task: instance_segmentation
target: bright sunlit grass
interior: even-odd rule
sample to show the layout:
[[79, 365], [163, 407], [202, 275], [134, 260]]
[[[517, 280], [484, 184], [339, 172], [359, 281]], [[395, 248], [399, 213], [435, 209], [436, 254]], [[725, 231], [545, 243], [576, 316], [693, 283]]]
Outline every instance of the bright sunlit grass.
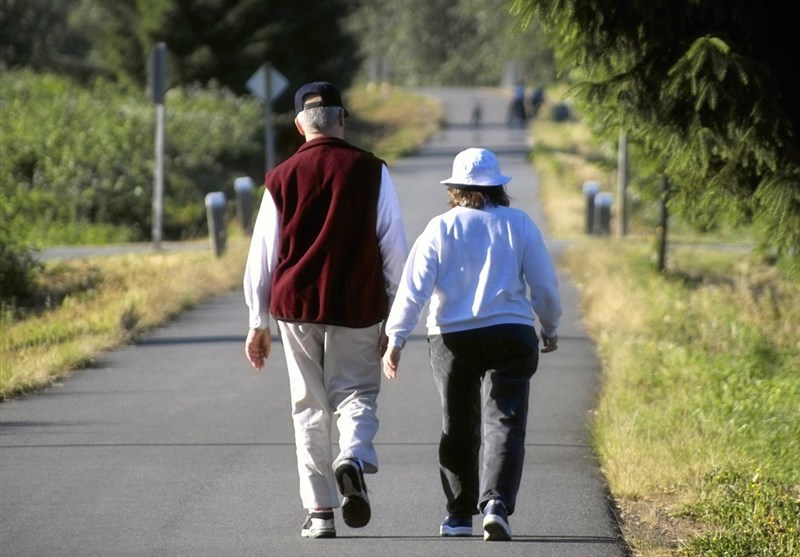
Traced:
[[606, 468], [611, 483], [623, 495], [638, 497], [651, 491], [691, 483], [718, 468], [748, 467], [785, 480], [800, 481], [800, 474], [786, 464], [800, 461], [800, 425], [796, 421], [796, 403], [800, 398], [800, 379], [795, 372], [800, 366], [800, 308], [790, 302], [800, 297], [800, 287], [770, 269], [737, 255], [728, 254], [731, 274], [658, 274], [653, 271], [645, 248], [614, 242], [603, 247], [594, 243], [573, 250], [565, 262], [575, 273], [587, 312], [587, 324], [597, 334], [598, 346], [608, 369], [597, 420], [599, 446], [610, 445]]
[[535, 123], [536, 147], [534, 162], [541, 179], [551, 233], [573, 240], [562, 262], [580, 288], [584, 318], [603, 364], [603, 388], [593, 420], [595, 448], [612, 492], [621, 509], [626, 537], [638, 555], [649, 557], [678, 555], [788, 557], [800, 551], [800, 422], [800, 279], [752, 254], [715, 245], [719, 237], [694, 233], [695, 243], [671, 245], [667, 274], [656, 273], [653, 234], [640, 233], [623, 239], [589, 237], [582, 233], [584, 205], [580, 184], [587, 179], [613, 183], [577, 124]]

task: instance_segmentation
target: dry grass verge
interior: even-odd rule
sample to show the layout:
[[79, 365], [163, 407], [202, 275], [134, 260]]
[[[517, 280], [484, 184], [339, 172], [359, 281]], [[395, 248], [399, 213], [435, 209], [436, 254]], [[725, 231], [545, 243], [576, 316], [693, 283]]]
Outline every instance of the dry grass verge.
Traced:
[[219, 259], [210, 252], [177, 252], [140, 254], [67, 261], [48, 264], [40, 280], [50, 281], [44, 290], [52, 294], [50, 308], [21, 320], [13, 320], [7, 311], [3, 317], [0, 349], [0, 399], [31, 389], [42, 387], [65, 372], [83, 366], [92, 360], [97, 353], [123, 344], [145, 331], [163, 323], [209, 296], [230, 290], [241, 283], [247, 247], [246, 239], [230, 240], [228, 251]]

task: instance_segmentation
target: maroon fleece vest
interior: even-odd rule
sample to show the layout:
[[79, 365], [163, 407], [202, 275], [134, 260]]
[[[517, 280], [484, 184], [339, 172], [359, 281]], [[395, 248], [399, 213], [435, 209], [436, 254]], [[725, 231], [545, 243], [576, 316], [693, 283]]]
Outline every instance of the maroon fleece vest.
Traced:
[[318, 323], [357, 328], [371, 326], [386, 317], [387, 303], [380, 251], [376, 233], [377, 205], [381, 180], [382, 160], [337, 138], [325, 137], [305, 142], [294, 155], [266, 175], [266, 187], [275, 202], [279, 217], [279, 233], [278, 262], [273, 277], [270, 311], [277, 320]]

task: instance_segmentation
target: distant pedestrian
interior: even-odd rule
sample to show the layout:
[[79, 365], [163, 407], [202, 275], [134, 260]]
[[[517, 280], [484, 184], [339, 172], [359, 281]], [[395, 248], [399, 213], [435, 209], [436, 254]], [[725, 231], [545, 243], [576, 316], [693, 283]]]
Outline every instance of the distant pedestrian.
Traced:
[[480, 101], [475, 101], [471, 112], [470, 121], [470, 127], [477, 129], [481, 128], [482, 122], [482, 105]]
[[521, 84], [517, 84], [514, 88], [513, 95], [508, 107], [507, 122], [507, 126], [510, 128], [522, 128], [525, 126], [527, 117], [526, 116], [524, 94], [524, 86]]
[[541, 108], [544, 103], [545, 99], [544, 89], [540, 87], [537, 87], [533, 90], [531, 98], [532, 110], [532, 118], [536, 118]]
[[[441, 536], [471, 536], [473, 514], [483, 513], [484, 540], [507, 540], [512, 538], [508, 518], [514, 511], [523, 468], [529, 389], [529, 382], [538, 366], [538, 341], [534, 327], [535, 315], [540, 319], [544, 353], [556, 350], [561, 306], [556, 274], [538, 227], [523, 210], [512, 208], [504, 186], [512, 178], [502, 175], [494, 153], [472, 147], [454, 157], [452, 176], [440, 182], [448, 186], [451, 209], [432, 219], [412, 247], [387, 323], [389, 347], [383, 358], [384, 373], [389, 379], [396, 377], [402, 349], [418, 321], [424, 304], [430, 301], [427, 328], [431, 366], [442, 405], [443, 423], [439, 451], [440, 476], [447, 502], [447, 515], [440, 527]], [[482, 466], [479, 473], [479, 454], [483, 442]]]
[[[271, 350], [270, 312], [277, 321], [288, 365], [301, 500], [308, 512], [300, 533], [303, 537], [318, 538], [336, 536], [333, 509], [339, 506], [337, 490], [342, 493], [342, 516], [348, 527], [364, 527], [372, 516], [363, 474], [378, 471], [378, 458], [372, 441], [378, 429], [376, 410], [381, 374], [381, 357], [388, 341], [381, 327], [400, 278], [408, 247], [396, 193], [384, 161], [343, 141], [346, 112], [338, 89], [327, 81], [304, 84], [295, 94], [296, 127], [306, 140], [295, 154], [266, 175], [264, 196], [254, 229], [244, 279], [244, 292], [249, 311], [249, 330], [244, 351], [255, 369], [261, 369]], [[339, 451], [335, 458], [331, 447], [333, 415], [339, 432]]]

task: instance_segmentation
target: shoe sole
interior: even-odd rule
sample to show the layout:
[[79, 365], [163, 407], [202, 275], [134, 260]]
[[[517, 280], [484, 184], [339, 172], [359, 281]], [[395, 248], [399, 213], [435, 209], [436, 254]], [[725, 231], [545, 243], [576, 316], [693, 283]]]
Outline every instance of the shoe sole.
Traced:
[[335, 474], [339, 490], [344, 497], [342, 504], [342, 514], [345, 524], [353, 528], [360, 528], [365, 526], [369, 523], [371, 516], [371, 511], [369, 503], [366, 497], [366, 487], [362, 482], [360, 472], [352, 465], [342, 465], [337, 468]]
[[336, 538], [336, 531], [319, 531], [315, 532], [307, 531], [301, 531], [301, 537], [306, 538], [312, 539], [329, 538]]
[[440, 536], [445, 537], [468, 537], [472, 536], [472, 528], [462, 527], [440, 527]]
[[509, 526], [500, 517], [493, 517], [486, 520], [485, 519], [483, 524], [484, 532], [484, 541], [507, 541], [511, 540], [511, 535]]

